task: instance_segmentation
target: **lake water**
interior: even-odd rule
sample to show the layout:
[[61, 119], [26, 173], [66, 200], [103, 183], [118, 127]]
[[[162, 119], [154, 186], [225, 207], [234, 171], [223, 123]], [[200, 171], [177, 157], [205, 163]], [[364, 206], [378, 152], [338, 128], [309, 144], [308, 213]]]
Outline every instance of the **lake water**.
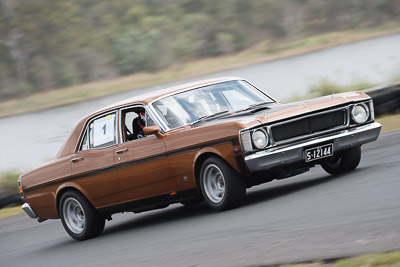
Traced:
[[285, 100], [295, 93], [299, 94], [306, 93], [310, 85], [317, 83], [320, 79], [327, 79], [339, 84], [349, 84], [360, 80], [378, 84], [388, 83], [393, 76], [400, 73], [400, 34], [397, 34], [340, 46], [298, 56], [268, 62], [216, 73], [191, 79], [132, 91], [66, 106], [0, 119], [0, 172], [11, 169], [19, 171], [25, 171], [36, 167], [54, 158], [59, 148], [73, 126], [78, 120], [87, 114], [112, 103], [146, 92], [163, 88], [186, 82], [214, 77], [227, 76], [235, 76], [247, 79], [278, 100]]

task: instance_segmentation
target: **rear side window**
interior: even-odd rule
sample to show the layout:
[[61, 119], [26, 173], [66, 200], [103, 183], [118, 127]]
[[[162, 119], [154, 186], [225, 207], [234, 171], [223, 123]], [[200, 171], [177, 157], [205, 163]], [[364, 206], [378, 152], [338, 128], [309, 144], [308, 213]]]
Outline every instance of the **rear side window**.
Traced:
[[82, 151], [84, 151], [89, 149], [89, 144], [87, 136], [88, 136], [87, 133], [88, 132], [85, 132], [83, 140], [81, 146], [79, 150]]
[[82, 151], [90, 149], [96, 149], [111, 146], [117, 144], [116, 125], [116, 113], [111, 113], [113, 114], [108, 114], [95, 119], [90, 123], [85, 132], [80, 149], [78, 150]]

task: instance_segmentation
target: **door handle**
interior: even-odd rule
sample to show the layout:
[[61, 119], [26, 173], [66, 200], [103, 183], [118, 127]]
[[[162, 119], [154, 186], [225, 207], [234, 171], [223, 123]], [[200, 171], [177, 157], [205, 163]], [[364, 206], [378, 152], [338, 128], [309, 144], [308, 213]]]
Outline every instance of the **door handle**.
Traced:
[[71, 161], [72, 163], [76, 163], [84, 159], [82, 158], [84, 157], [79, 157], [71, 159]]
[[116, 152], [114, 153], [121, 154], [128, 151], [128, 149], [126, 148], [125, 148], [115, 151]]

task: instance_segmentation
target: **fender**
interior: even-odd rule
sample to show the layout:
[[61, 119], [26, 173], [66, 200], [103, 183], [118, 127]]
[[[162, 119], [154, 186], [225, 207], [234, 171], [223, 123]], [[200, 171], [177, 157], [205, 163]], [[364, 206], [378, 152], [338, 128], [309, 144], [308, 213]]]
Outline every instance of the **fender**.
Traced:
[[235, 160], [235, 157], [233, 149], [234, 146], [231, 144], [223, 144], [216, 147], [206, 147], [199, 150], [196, 154], [193, 161], [192, 170], [193, 174], [196, 174], [196, 165], [200, 157], [201, 157], [205, 154], [214, 154], [225, 160], [236, 172], [240, 173], [240, 170]]
[[81, 193], [90, 203], [93, 207], [95, 207], [93, 199], [90, 196], [83, 187], [76, 183], [72, 181], [61, 184], [57, 189], [56, 192], [56, 199], [57, 211], [58, 209], [59, 199], [61, 196], [59, 195], [61, 191], [67, 188], [71, 188], [75, 189]]

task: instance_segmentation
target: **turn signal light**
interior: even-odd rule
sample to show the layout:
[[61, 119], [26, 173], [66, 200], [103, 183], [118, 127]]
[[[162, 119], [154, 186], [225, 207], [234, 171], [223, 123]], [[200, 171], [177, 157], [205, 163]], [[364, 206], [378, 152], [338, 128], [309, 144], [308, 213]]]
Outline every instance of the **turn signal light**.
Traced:
[[19, 193], [22, 199], [23, 197], [24, 199], [24, 194], [22, 189], [22, 185], [20, 180], [18, 180], [18, 185]]

